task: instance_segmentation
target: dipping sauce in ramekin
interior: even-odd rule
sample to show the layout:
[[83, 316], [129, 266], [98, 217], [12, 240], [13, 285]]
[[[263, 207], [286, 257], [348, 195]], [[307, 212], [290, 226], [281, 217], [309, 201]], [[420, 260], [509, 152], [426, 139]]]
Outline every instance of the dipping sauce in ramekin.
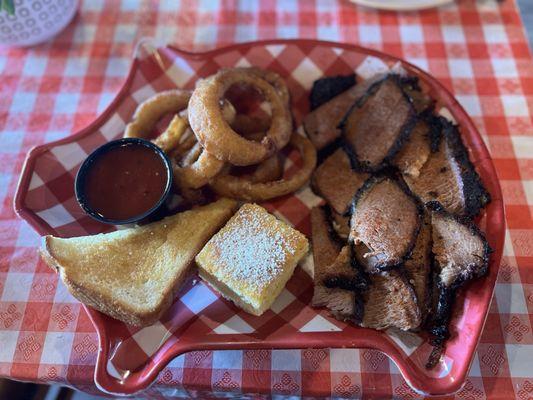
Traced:
[[171, 163], [161, 149], [149, 141], [136, 138], [125, 138], [110, 142], [100, 147], [90, 154], [80, 168], [76, 177], [75, 188], [77, 200], [82, 208], [92, 217], [99, 221], [111, 224], [125, 224], [138, 222], [150, 216], [160, 208], [169, 194], [172, 183], [172, 170]]

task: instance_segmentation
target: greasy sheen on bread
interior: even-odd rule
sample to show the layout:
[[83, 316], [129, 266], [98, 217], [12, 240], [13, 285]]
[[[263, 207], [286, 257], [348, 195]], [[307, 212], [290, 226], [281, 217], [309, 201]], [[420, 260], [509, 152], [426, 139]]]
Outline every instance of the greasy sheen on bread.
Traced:
[[105, 314], [131, 325], [145, 326], [157, 321], [172, 303], [174, 296], [187, 276], [193, 259], [210, 237], [229, 219], [236, 209], [237, 204], [234, 200], [222, 199], [216, 202], [171, 216], [159, 221], [138, 227], [102, 234], [64, 239], [52, 236], [45, 236], [40, 251], [44, 260], [59, 273], [63, 281], [72, 295], [85, 304], [94, 308]]

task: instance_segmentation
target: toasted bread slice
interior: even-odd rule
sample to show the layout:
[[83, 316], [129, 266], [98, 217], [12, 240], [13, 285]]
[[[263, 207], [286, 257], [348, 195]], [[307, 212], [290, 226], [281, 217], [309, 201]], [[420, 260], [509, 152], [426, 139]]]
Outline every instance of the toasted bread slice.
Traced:
[[190, 265], [195, 256], [211, 236], [229, 219], [236, 209], [237, 203], [227, 199], [223, 199], [209, 205], [174, 215], [157, 222], [142, 226], [110, 233], [64, 239], [51, 236], [44, 236], [41, 251], [41, 255], [50, 266], [59, 272], [63, 281], [73, 296], [85, 304], [128, 324], [138, 326], [145, 326], [157, 321], [172, 302], [175, 294], [189, 271]]
[[263, 208], [255, 204], [244, 204], [223, 228], [215, 235], [210, 240], [196, 257], [200, 276], [225, 297], [249, 313], [259, 316], [267, 310], [281, 292], [292, 275], [298, 262], [308, 251], [308, 241], [304, 235], [269, 213]]

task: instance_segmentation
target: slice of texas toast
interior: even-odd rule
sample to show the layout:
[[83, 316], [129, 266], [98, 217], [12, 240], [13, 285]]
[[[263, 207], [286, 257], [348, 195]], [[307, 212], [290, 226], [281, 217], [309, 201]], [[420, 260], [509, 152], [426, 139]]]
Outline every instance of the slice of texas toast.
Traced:
[[41, 250], [41, 254], [47, 263], [59, 272], [63, 281], [73, 296], [82, 302], [112, 317], [132, 325], [145, 326], [155, 322], [171, 304], [175, 294], [188, 273], [192, 260], [212, 235], [229, 219], [236, 209], [237, 203], [231, 200], [223, 199], [214, 203], [168, 217], [160, 221], [139, 227], [104, 234], [64, 239], [51, 236], [44, 236]]

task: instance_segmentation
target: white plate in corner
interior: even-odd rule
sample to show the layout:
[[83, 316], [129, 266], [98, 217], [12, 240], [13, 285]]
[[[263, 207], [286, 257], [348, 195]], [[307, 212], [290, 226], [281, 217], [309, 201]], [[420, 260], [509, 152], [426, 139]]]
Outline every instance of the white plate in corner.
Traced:
[[352, 3], [378, 9], [385, 10], [401, 11], [418, 10], [442, 6], [448, 4], [453, 3], [454, 0], [350, 0]]

